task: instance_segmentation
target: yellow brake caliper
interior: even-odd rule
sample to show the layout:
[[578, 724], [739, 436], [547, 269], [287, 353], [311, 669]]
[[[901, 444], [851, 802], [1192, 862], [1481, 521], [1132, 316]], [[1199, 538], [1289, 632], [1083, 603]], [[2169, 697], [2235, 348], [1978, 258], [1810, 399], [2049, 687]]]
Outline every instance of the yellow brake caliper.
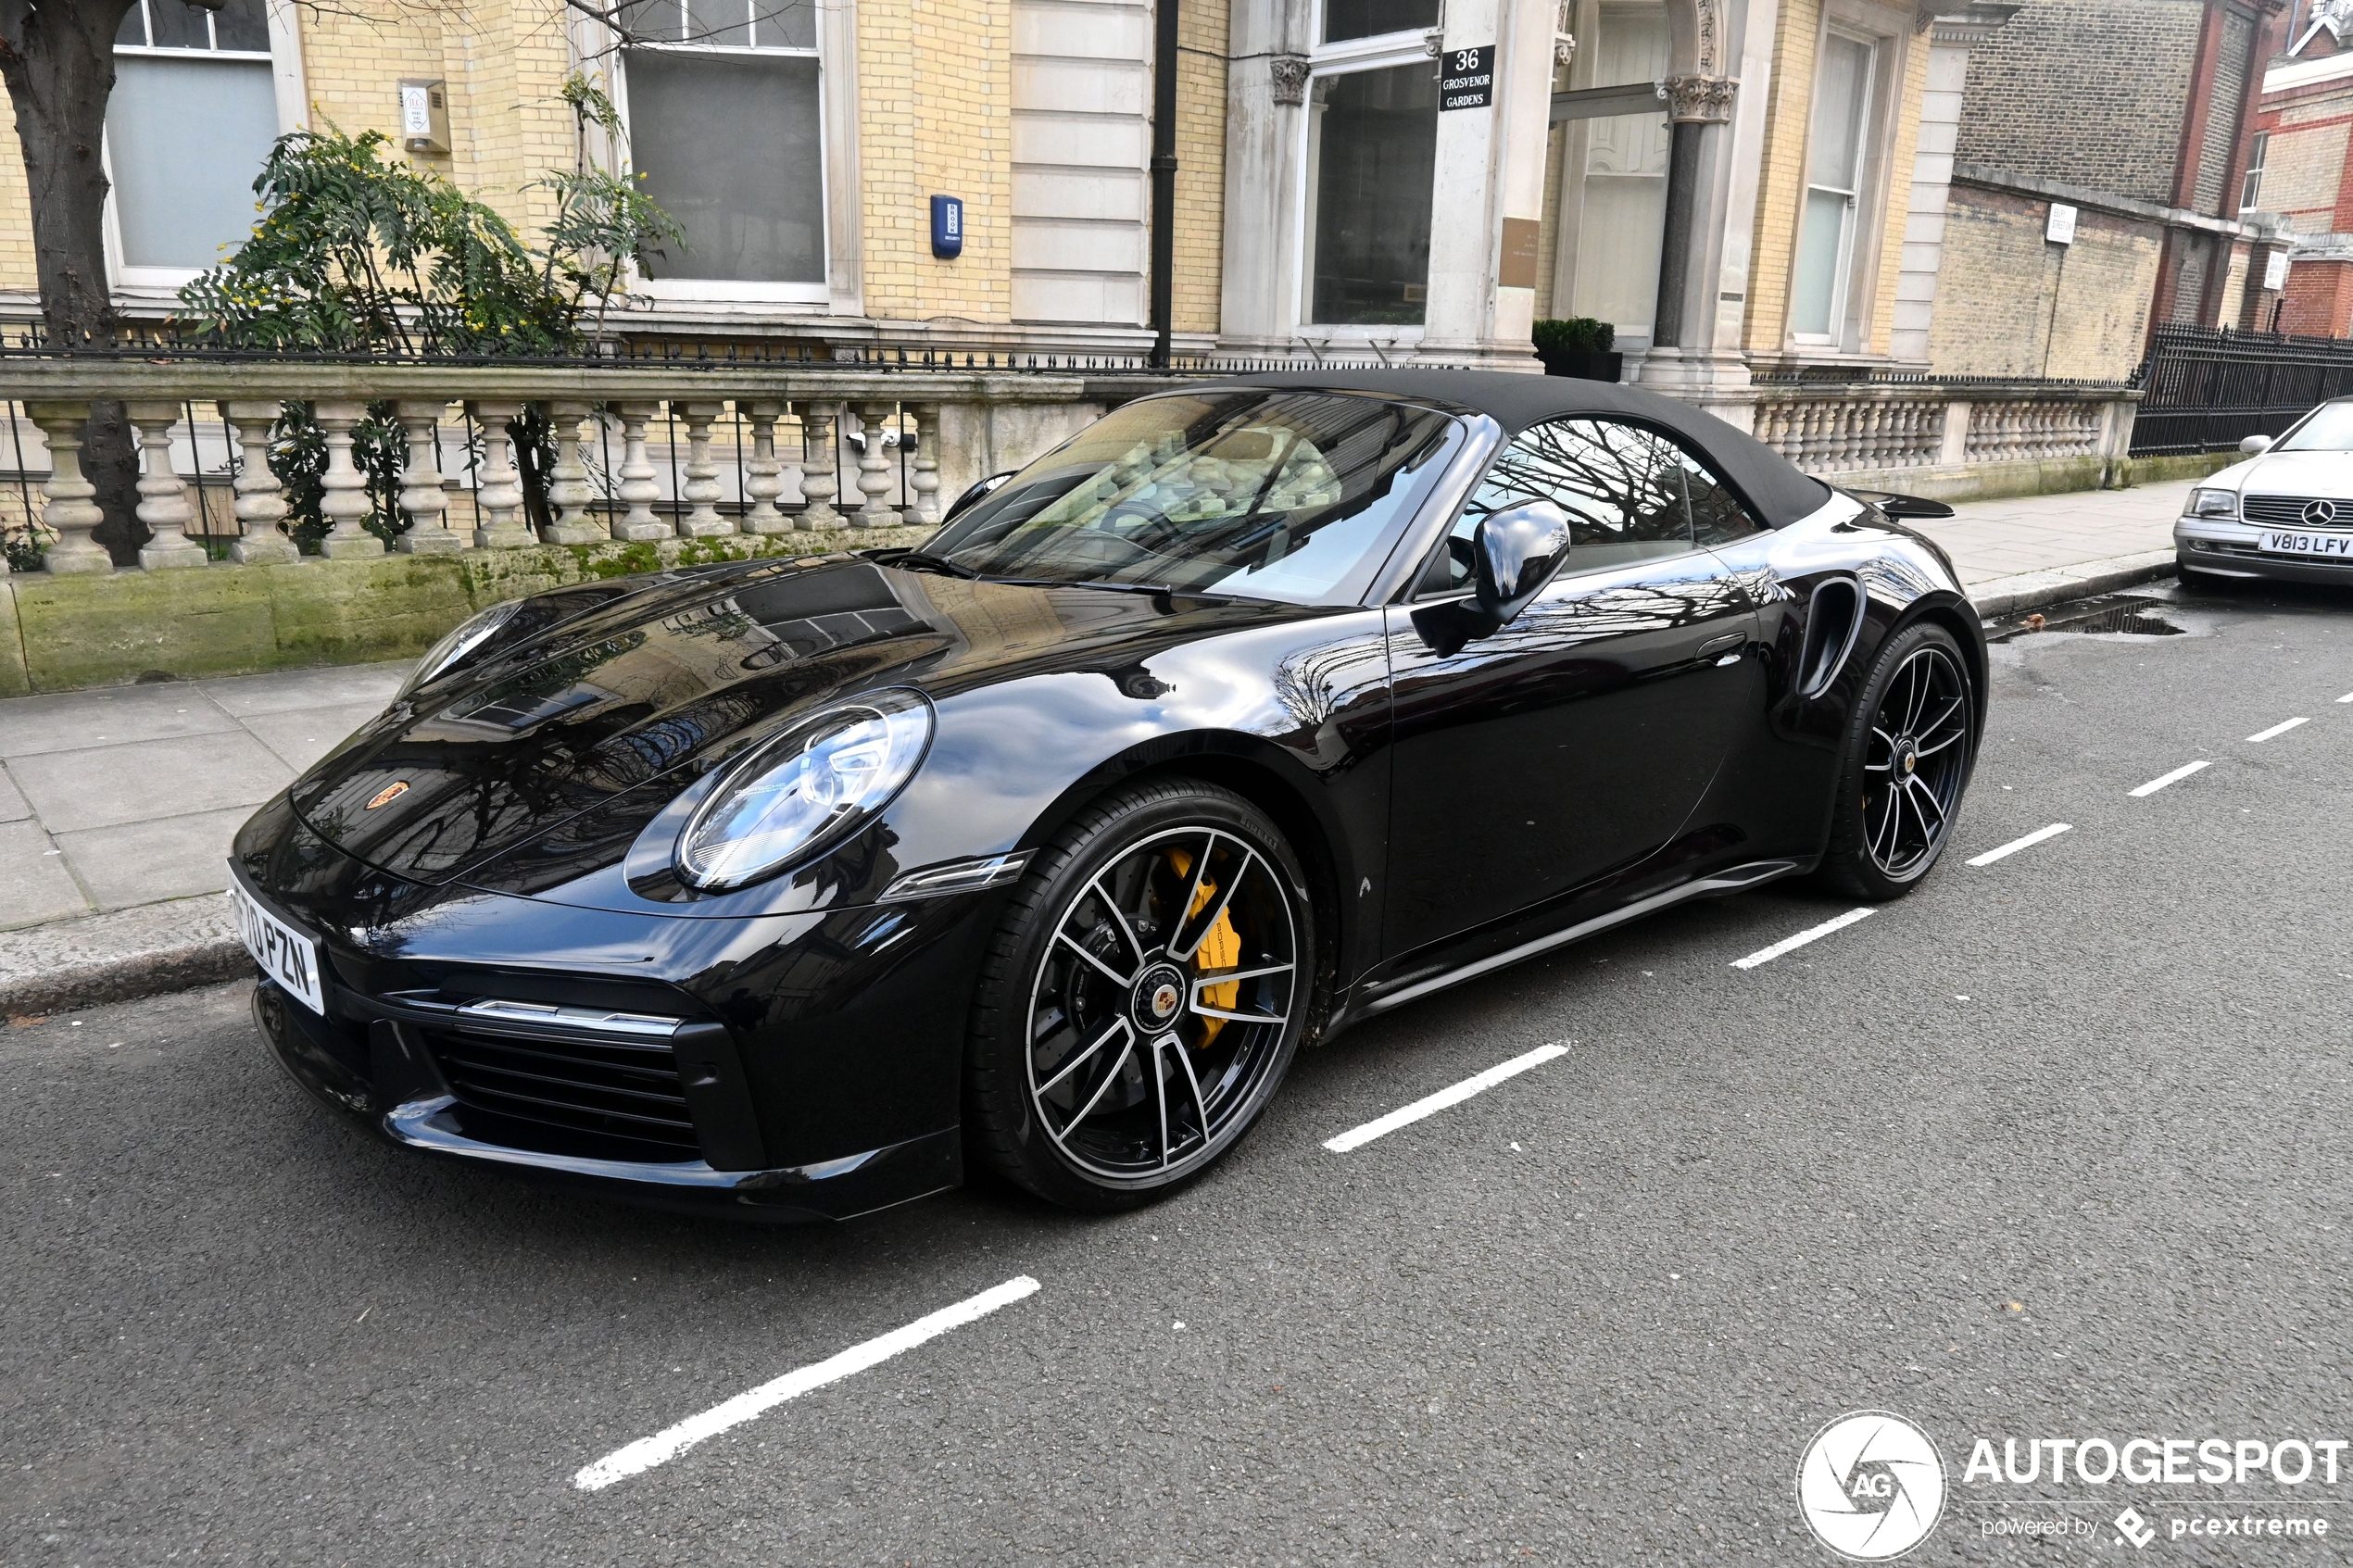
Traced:
[[[1232, 924], [1229, 909], [1224, 909], [1196, 949], [1192, 962], [1197, 972], [1238, 968], [1241, 947], [1239, 933]], [[1238, 998], [1239, 982], [1229, 982], [1203, 989], [1201, 999], [1209, 1006], [1231, 1011]], [[1185, 916], [1189, 920], [1208, 907], [1217, 889], [1204, 879]], [[1214, 1017], [1202, 1019], [1204, 1032], [1196, 1047], [1204, 1048], [1220, 1034], [1226, 1021]], [[1171, 859], [1178, 877], [1189, 876], [1191, 869], [1191, 859], [1184, 850], [1171, 850]]]

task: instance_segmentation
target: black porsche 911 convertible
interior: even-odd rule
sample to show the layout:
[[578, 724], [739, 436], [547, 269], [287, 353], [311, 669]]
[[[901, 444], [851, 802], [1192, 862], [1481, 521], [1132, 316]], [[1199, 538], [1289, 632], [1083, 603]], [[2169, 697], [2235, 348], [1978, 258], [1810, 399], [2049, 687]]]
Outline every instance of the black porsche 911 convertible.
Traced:
[[426, 657], [393, 706], [257, 814], [236, 839], [232, 898], [263, 973], [255, 1010], [281, 1061], [313, 1093], [404, 1146], [753, 1216], [840, 1219], [954, 1185], [975, 1164], [1073, 1208], [1131, 1206], [1199, 1176], [1254, 1124], [1302, 1042], [1669, 904], [1806, 873], [1867, 900], [1902, 895], [1936, 863], [1971, 771], [1986, 696], [1983, 634], [1943, 552], [1888, 515], [1943, 508], [1834, 492], [1723, 422], [1661, 397], [1592, 382], [1497, 373], [1403, 371], [1270, 376], [1177, 387], [1128, 404], [960, 508], [924, 547], [673, 571], [543, 594], [477, 616]]

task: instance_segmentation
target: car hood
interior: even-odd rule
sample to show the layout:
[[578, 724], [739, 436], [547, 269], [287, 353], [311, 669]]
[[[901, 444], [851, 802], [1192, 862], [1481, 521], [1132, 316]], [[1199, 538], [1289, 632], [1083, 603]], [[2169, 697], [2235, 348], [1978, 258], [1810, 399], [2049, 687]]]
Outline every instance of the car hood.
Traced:
[[2345, 497], [2353, 495], [2353, 455], [2333, 452], [2271, 452], [2220, 471], [2203, 483], [2210, 485], [2233, 485], [2243, 493]]
[[851, 556], [754, 564], [728, 573], [674, 580], [561, 614], [539, 609], [526, 635], [395, 705], [302, 776], [290, 792], [291, 806], [318, 835], [368, 864], [415, 883], [447, 884], [627, 793], [654, 811], [711, 770], [803, 714], [867, 689], [910, 685], [935, 696], [1040, 671], [1095, 671], [1118, 681], [1157, 649], [1243, 625], [1319, 613], [1275, 604], [980, 583], [892, 568]]

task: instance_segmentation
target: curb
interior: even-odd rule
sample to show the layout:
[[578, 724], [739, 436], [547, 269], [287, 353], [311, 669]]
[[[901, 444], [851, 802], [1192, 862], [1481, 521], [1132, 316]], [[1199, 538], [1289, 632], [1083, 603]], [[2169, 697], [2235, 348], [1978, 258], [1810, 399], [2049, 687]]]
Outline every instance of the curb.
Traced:
[[0, 1017], [39, 1016], [144, 998], [240, 978], [253, 972], [253, 962], [236, 937], [225, 898], [212, 894], [0, 934]]
[[[0, 934], [0, 1017], [44, 1015], [144, 998], [249, 976], [254, 963], [236, 937], [224, 898], [210, 895]], [[1980, 616], [1989, 620], [2176, 575], [2175, 553], [2165, 549], [1983, 581], [1966, 589]]]
[[2080, 563], [2073, 566], [1991, 579], [1965, 586], [1965, 591], [1982, 619], [1990, 620], [2177, 575], [2176, 552], [2167, 548]]

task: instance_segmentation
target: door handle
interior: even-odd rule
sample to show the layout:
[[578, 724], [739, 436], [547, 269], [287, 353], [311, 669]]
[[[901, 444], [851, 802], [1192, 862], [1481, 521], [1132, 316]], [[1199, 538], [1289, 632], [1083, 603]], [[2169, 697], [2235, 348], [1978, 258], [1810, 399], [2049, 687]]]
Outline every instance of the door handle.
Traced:
[[1712, 639], [1701, 646], [1698, 651], [1698, 657], [1705, 659], [1740, 646], [1745, 640], [1745, 633], [1734, 632]]

